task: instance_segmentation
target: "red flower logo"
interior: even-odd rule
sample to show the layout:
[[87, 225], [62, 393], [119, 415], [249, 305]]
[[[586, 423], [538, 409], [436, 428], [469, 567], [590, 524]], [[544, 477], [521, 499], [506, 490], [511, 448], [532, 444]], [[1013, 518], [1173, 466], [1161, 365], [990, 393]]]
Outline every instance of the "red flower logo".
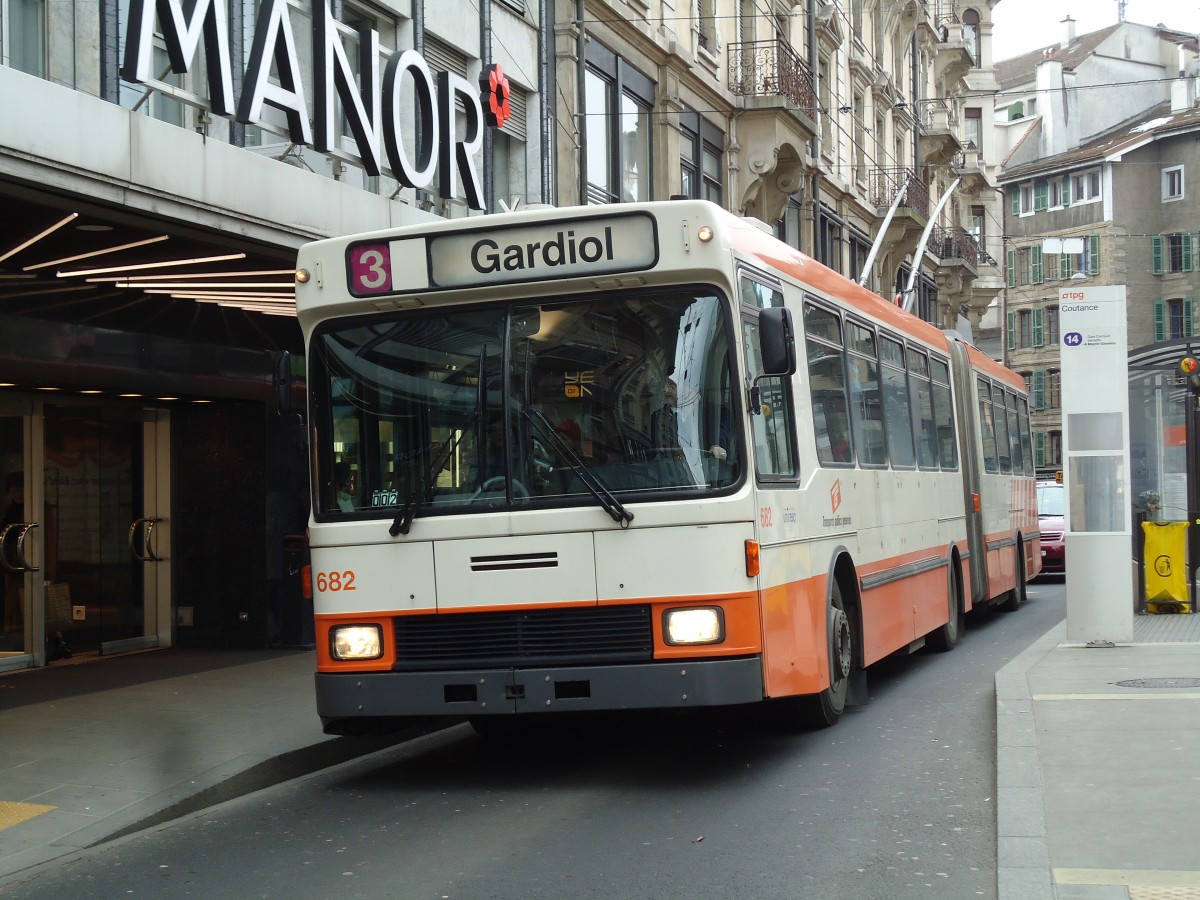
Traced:
[[482, 91], [481, 99], [486, 122], [490, 127], [502, 128], [511, 115], [509, 82], [500, 65], [494, 64], [486, 67], [481, 75], [480, 84]]

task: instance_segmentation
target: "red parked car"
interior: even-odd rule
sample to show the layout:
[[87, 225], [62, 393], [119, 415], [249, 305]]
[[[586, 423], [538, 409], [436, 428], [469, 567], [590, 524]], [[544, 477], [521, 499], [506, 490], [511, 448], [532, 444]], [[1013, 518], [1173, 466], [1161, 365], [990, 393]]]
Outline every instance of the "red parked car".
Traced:
[[1037, 498], [1043, 574], [1065, 574], [1065, 491], [1062, 484], [1052, 481], [1037, 483]]

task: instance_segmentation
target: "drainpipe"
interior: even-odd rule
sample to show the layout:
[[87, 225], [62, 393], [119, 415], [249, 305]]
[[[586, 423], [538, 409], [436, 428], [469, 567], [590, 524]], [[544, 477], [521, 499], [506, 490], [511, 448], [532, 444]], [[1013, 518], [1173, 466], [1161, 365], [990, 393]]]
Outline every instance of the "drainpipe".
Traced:
[[555, 121], [554, 108], [554, 19], [553, 0], [540, 0], [540, 26], [538, 38], [538, 89], [541, 102], [539, 121], [541, 152], [541, 202], [553, 205], [557, 202], [554, 180], [555, 143], [554, 126]]
[[[483, 140], [482, 144], [483, 160], [484, 198], [486, 212], [494, 212], [496, 208], [494, 168], [494, 131], [481, 122]], [[484, 71], [493, 61], [492, 30], [492, 2], [479, 3], [480, 13], [480, 26], [481, 64]]]
[[577, 110], [576, 114], [579, 176], [579, 188], [578, 205], [587, 205], [587, 181], [586, 164], [587, 144], [585, 94], [586, 61], [585, 0], [576, 0], [577, 40]]
[[[818, 257], [820, 225], [820, 187], [821, 183], [820, 170], [820, 127], [818, 123], [817, 133], [810, 143], [810, 151], [814, 162], [813, 173], [811, 179], [812, 227], [812, 240], [810, 251], [814, 258]], [[809, 0], [807, 15], [807, 49], [808, 63], [814, 82], [814, 114], [819, 106], [820, 86], [816, 81], [819, 71], [819, 62], [817, 53], [816, 26], [817, 0]]]

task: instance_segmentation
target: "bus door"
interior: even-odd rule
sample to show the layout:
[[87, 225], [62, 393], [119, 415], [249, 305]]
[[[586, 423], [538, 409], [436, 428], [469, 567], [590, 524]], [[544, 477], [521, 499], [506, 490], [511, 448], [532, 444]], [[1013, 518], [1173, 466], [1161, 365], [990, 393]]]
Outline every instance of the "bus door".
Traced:
[[982, 438], [978, 415], [974, 374], [969, 362], [965, 345], [951, 336], [949, 343], [956, 415], [961, 424], [959, 457], [962, 465], [964, 504], [973, 605], [986, 603], [989, 599], [986, 536], [981, 505], [983, 488], [982, 456], [976, 448], [981, 446]]

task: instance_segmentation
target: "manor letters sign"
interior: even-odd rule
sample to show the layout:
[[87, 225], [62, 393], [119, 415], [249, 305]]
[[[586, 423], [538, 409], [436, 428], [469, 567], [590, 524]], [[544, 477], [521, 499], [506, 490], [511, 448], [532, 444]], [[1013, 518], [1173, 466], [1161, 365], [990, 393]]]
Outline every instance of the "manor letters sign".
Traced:
[[[262, 0], [240, 98], [234, 102], [226, 0], [131, 0], [122, 75], [128, 82], [145, 83], [156, 80], [151, 70], [156, 14], [174, 74], [188, 73], [203, 35], [211, 112], [248, 124], [261, 124], [264, 104], [285, 114], [290, 141], [324, 152], [332, 151], [338, 138], [336, 97], [353, 136], [365, 172], [380, 176], [385, 158], [393, 176], [407, 187], [426, 188], [437, 172], [439, 193], [444, 197], [460, 196], [455, 183], [457, 174], [468, 207], [484, 209], [482, 182], [473, 159], [481, 148], [484, 115], [477, 89], [463, 77], [451, 72], [431, 73], [423, 57], [413, 49], [393, 52], [381, 68], [378, 32], [371, 30], [360, 35], [358, 67], [363, 85], [359, 91], [328, 0], [313, 0], [313, 117], [311, 126], [287, 0]], [[415, 160], [409, 159], [403, 143], [400, 108], [402, 78], [411, 77], [416, 116], [422, 125]], [[455, 135], [456, 103], [460, 99], [466, 111], [464, 135]], [[278, 85], [270, 80], [273, 63]]]

